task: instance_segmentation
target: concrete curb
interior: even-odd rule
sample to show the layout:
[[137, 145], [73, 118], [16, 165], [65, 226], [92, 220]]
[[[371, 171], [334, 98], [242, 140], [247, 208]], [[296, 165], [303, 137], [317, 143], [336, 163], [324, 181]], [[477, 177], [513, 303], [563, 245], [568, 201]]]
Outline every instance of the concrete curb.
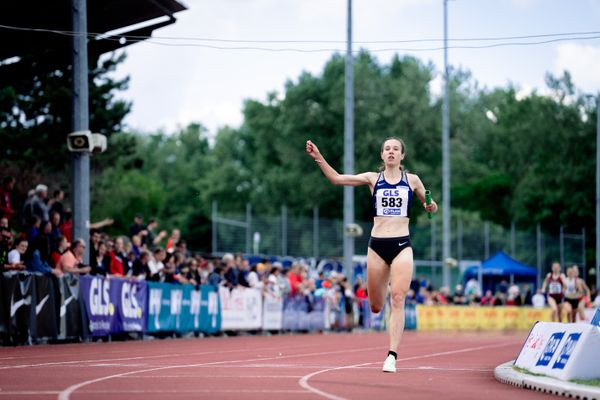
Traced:
[[517, 371], [512, 368], [514, 361], [510, 361], [496, 367], [494, 371], [495, 378], [500, 382], [523, 388], [566, 397], [585, 400], [600, 400], [600, 388], [578, 384], [571, 382], [567, 382], [544, 376], [536, 376], [523, 373]]

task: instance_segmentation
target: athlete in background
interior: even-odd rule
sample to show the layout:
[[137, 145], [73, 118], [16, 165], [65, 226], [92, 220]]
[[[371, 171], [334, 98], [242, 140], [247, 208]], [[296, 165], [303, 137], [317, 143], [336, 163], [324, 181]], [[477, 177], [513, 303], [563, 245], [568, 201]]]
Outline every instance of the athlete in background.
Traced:
[[310, 141], [306, 141], [306, 151], [312, 157], [328, 180], [335, 185], [357, 186], [368, 185], [372, 195], [373, 226], [367, 252], [367, 284], [369, 301], [372, 312], [377, 313], [382, 310], [387, 298], [388, 285], [391, 292], [391, 308], [389, 330], [389, 352], [382, 369], [385, 372], [395, 372], [398, 347], [403, 333], [405, 320], [404, 309], [405, 297], [409, 289], [413, 268], [413, 253], [409, 233], [409, 217], [413, 194], [416, 194], [426, 211], [437, 212], [437, 204], [433, 200], [430, 205], [425, 204], [425, 187], [417, 175], [407, 173], [401, 163], [405, 156], [405, 146], [401, 139], [391, 137], [385, 140], [381, 148], [380, 156], [383, 162], [379, 172], [367, 172], [354, 175], [340, 174], [329, 165], [315, 144]]
[[562, 322], [562, 308], [566, 283], [566, 278], [561, 271], [561, 265], [557, 262], [553, 262], [551, 268], [551, 272], [547, 274], [542, 285], [542, 292], [547, 294], [547, 301], [552, 310], [552, 322]]

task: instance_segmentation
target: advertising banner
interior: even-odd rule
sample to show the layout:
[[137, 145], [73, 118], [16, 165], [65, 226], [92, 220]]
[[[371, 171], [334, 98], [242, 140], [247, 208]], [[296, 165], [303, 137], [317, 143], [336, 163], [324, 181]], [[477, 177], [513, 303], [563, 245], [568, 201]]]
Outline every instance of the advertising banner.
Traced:
[[202, 285], [200, 288], [201, 298], [200, 307], [199, 330], [204, 333], [214, 334], [220, 331], [222, 322], [220, 300], [218, 291], [216, 287], [211, 285]]
[[551, 312], [549, 308], [541, 309], [526, 307], [491, 307], [469, 306], [429, 306], [417, 305], [417, 329], [422, 330], [528, 330], [538, 321], [547, 321], [551, 320]]
[[82, 300], [85, 308], [89, 331], [92, 336], [100, 336], [125, 332], [143, 332], [145, 325], [145, 314], [147, 295], [146, 282], [111, 277], [87, 276], [80, 277], [80, 287]]
[[208, 285], [204, 285], [197, 288], [191, 285], [183, 285], [147, 282], [148, 293], [147, 308], [148, 312], [147, 323], [147, 332], [171, 331], [183, 333], [188, 332], [195, 332], [214, 333], [218, 332], [221, 326], [221, 317], [219, 297], [215, 288]]
[[112, 334], [124, 332], [143, 332], [146, 326], [145, 315], [147, 296], [147, 282], [115, 278], [110, 278], [109, 289], [109, 314], [111, 309], [113, 311], [110, 328]]
[[78, 338], [84, 336], [84, 331], [82, 315], [82, 304], [80, 304], [80, 294], [79, 275], [71, 274], [66, 274], [58, 280], [60, 305], [59, 310], [59, 339], [74, 338]]
[[219, 289], [219, 295], [221, 306], [222, 323], [221, 330], [254, 330], [262, 328], [262, 296], [259, 290], [251, 288], [236, 288], [230, 291], [228, 288], [220, 286]]
[[532, 329], [524, 343], [515, 363], [517, 367], [523, 368], [531, 372], [551, 376], [562, 380], [579, 379], [600, 379], [600, 370], [597, 363], [600, 358], [600, 332], [595, 326], [584, 323], [564, 323], [538, 322]]
[[35, 304], [32, 304], [31, 312], [35, 312], [34, 319], [34, 323], [31, 330], [31, 336], [36, 339], [43, 338], [55, 339], [58, 335], [58, 321], [55, 300], [56, 294], [55, 289], [55, 285], [58, 281], [55, 277], [51, 277], [40, 275], [33, 275], [32, 277], [34, 280]]
[[28, 342], [30, 335], [30, 330], [34, 321], [34, 313], [31, 313], [34, 280], [32, 275], [21, 273], [9, 272], [4, 274], [5, 285], [7, 297], [6, 302], [6, 306], [8, 310], [8, 333], [14, 342], [22, 344]]
[[282, 330], [283, 314], [283, 299], [279, 296], [272, 295], [267, 292], [263, 299], [263, 321], [262, 328], [265, 330]]

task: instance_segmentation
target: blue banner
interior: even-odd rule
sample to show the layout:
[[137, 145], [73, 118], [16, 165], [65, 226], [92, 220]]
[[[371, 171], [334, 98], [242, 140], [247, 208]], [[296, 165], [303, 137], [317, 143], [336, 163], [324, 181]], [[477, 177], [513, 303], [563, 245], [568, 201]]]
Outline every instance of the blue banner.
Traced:
[[148, 282], [148, 303], [147, 332], [171, 331], [184, 333], [193, 331], [197, 332], [214, 333], [219, 331], [221, 323], [221, 315], [218, 294], [215, 288], [211, 286], [202, 286], [198, 289], [190, 285], [180, 285]]
[[89, 323], [89, 331], [92, 336], [100, 336], [125, 332], [143, 332], [145, 325], [145, 313], [147, 297], [146, 283], [142, 281], [132, 281], [116, 278], [107, 278], [96, 276], [81, 276], [80, 281], [80, 293], [82, 297]]
[[600, 327], [600, 308], [598, 308], [595, 313], [592, 319], [591, 324], [596, 326]]
[[110, 303], [113, 307], [111, 326], [111, 333], [130, 332], [144, 332], [146, 324], [145, 319], [145, 314], [147, 298], [147, 290], [145, 281], [130, 280], [111, 278], [109, 290]]

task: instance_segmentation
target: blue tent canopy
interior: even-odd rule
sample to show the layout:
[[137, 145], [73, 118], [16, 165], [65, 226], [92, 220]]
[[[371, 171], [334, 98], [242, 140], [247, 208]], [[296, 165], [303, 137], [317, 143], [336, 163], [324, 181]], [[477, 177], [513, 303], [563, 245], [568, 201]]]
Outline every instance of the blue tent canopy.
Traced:
[[[484, 280], [484, 289], [493, 287], [492, 282], [498, 282], [503, 279], [517, 283], [521, 282], [526, 283], [531, 283], [535, 286], [537, 279], [537, 272], [536, 268], [524, 264], [512, 258], [502, 251], [499, 252], [487, 260], [482, 261], [482, 276]], [[474, 266], [465, 270], [464, 277], [465, 282], [472, 278], [478, 279], [478, 267]]]

